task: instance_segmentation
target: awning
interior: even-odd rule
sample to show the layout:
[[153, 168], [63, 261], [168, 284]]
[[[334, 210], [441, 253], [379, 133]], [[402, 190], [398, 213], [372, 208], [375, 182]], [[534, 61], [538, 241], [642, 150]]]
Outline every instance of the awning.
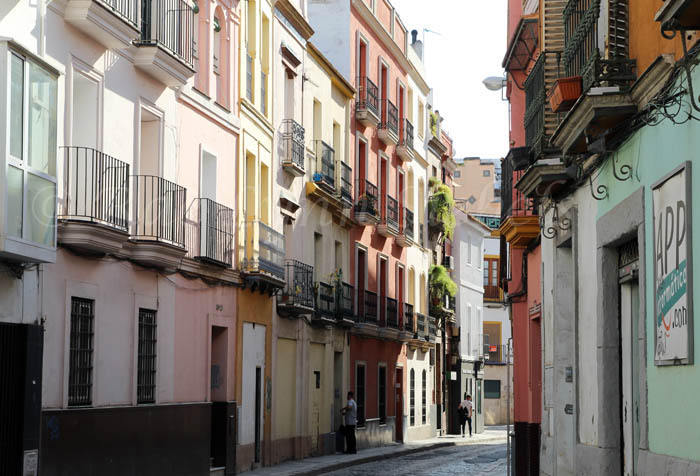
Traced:
[[538, 46], [539, 33], [538, 28], [538, 17], [523, 17], [520, 21], [513, 37], [510, 43], [502, 64], [503, 68], [508, 72], [519, 71], [524, 71], [533, 58]]

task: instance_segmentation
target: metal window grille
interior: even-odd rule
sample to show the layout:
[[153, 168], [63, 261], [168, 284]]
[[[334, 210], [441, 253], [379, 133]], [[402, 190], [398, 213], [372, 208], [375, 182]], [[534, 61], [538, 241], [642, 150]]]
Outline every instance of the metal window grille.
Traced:
[[93, 359], [94, 327], [94, 300], [72, 297], [71, 302], [71, 318], [69, 364], [69, 377], [68, 406], [87, 406], [92, 404]]
[[246, 58], [246, 97], [248, 101], [253, 102], [253, 59], [251, 55], [247, 53]]
[[380, 366], [378, 370], [379, 377], [378, 388], [378, 408], [379, 420], [380, 424], [386, 424], [386, 367]]
[[267, 116], [267, 73], [261, 70], [261, 113], [265, 116]]
[[139, 309], [138, 357], [137, 392], [137, 402], [140, 404], [155, 403], [156, 373], [156, 352], [157, 342], [156, 311], [147, 309]]
[[426, 411], [427, 407], [427, 374], [425, 370], [423, 370], [422, 373], [422, 413], [421, 417], [423, 426], [427, 423], [427, 415]]
[[365, 365], [358, 365], [356, 369], [356, 393], [357, 415], [357, 427], [364, 427], [365, 421]]
[[415, 426], [415, 370], [411, 368], [410, 375], [410, 426]]

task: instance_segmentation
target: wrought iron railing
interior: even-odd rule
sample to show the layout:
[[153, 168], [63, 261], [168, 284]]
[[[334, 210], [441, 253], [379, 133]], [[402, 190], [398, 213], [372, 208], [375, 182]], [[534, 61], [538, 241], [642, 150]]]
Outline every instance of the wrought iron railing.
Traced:
[[376, 293], [366, 290], [364, 292], [364, 322], [377, 323], [379, 319], [378, 310], [378, 298]]
[[420, 313], [416, 313], [416, 332], [419, 338], [425, 337], [426, 333], [426, 324], [427, 316], [424, 315]]
[[386, 297], [386, 323], [387, 327], [397, 328], [399, 327], [398, 308], [398, 304], [396, 299]]
[[108, 225], [126, 231], [128, 230], [129, 208], [129, 165], [92, 148], [78, 147], [64, 147], [65, 167], [64, 197], [62, 213], [58, 218], [72, 220], [83, 220]]
[[331, 318], [335, 318], [336, 314], [336, 309], [334, 291], [333, 286], [322, 282], [317, 282], [316, 311], [322, 316]]
[[378, 87], [366, 76], [357, 77], [357, 91], [356, 110], [370, 110], [375, 116], [379, 116]]
[[253, 58], [248, 52], [246, 55], [246, 97], [248, 101], [253, 102]]
[[367, 180], [359, 181], [357, 189], [358, 191], [358, 197], [355, 206], [355, 213], [367, 213], [375, 216], [376, 218], [379, 214], [377, 208], [378, 189], [375, 185]]
[[268, 76], [265, 71], [261, 71], [261, 78], [260, 93], [261, 91], [260, 107], [261, 113], [265, 116], [267, 116], [267, 82]]
[[305, 129], [293, 119], [287, 119], [282, 121], [282, 139], [284, 150], [284, 154], [283, 163], [293, 164], [304, 170], [304, 143]]
[[132, 176], [133, 181], [132, 190], [135, 204], [131, 235], [134, 240], [153, 240], [169, 242], [176, 245], [184, 246], [185, 240], [185, 216], [186, 188], [157, 176], [143, 175]]
[[542, 52], [537, 60], [525, 82], [526, 108], [524, 119], [524, 123], [526, 136], [526, 145], [532, 148], [533, 154], [536, 158], [542, 150], [545, 139], [545, 102], [546, 98], [545, 77], [545, 67], [547, 52]]
[[484, 351], [489, 350], [484, 354], [489, 356], [485, 363], [498, 364], [502, 364], [507, 362], [507, 345], [494, 345], [484, 344]]
[[331, 189], [335, 190], [335, 170], [334, 149], [323, 141], [317, 141], [316, 164], [316, 170], [313, 177], [314, 181]]
[[386, 129], [392, 132], [398, 136], [398, 109], [390, 100], [385, 98], [382, 102], [382, 119], [379, 126], [379, 129]]
[[536, 214], [536, 209], [534, 201], [526, 196], [513, 186], [524, 175], [525, 171], [514, 171], [512, 165], [509, 160], [502, 160], [502, 183], [501, 206], [501, 221], [505, 220], [510, 216], [527, 216]]
[[160, 46], [191, 67], [193, 66], [193, 55], [194, 45], [193, 41], [194, 29], [194, 13], [191, 5], [185, 0], [141, 0], [141, 35], [139, 40], [135, 40], [136, 46]]
[[405, 223], [403, 232], [409, 240], [414, 240], [414, 213], [406, 207], [405, 210]]
[[398, 208], [398, 202], [392, 196], [386, 195], [387, 202], [386, 215], [386, 224], [398, 230], [399, 225]]
[[250, 220], [245, 223], [245, 238], [244, 255], [242, 261], [242, 265], [245, 272], [265, 272], [284, 280], [285, 274], [284, 264], [285, 260], [285, 240], [284, 235], [276, 231], [259, 220]]
[[338, 161], [340, 172], [340, 198], [352, 204], [352, 169], [349, 165], [339, 159]]
[[404, 330], [412, 333], [414, 330], [414, 309], [413, 305], [408, 303], [403, 303], [403, 320], [402, 322]]
[[563, 11], [565, 35], [565, 48], [562, 58], [567, 76], [584, 76], [589, 69], [593, 67], [594, 61], [599, 58], [598, 45], [598, 20], [600, 13], [600, 0], [569, 0]]
[[278, 296], [278, 303], [286, 306], [299, 307], [310, 309], [314, 309], [314, 284], [313, 277], [314, 267], [296, 260], [286, 260], [285, 265], [285, 285], [282, 291]]
[[354, 286], [347, 283], [342, 283], [340, 295], [339, 311], [341, 318], [351, 319], [355, 320], [356, 316], [354, 308], [354, 298], [355, 300]]
[[401, 122], [400, 141], [400, 145], [403, 145], [410, 149], [413, 149], [414, 135], [414, 129], [412, 123], [407, 119], [403, 119]]
[[436, 337], [437, 328], [436, 323], [436, 318], [432, 316], [427, 316], [428, 334], [425, 338], [431, 340], [429, 341], [434, 341]]
[[424, 247], [425, 245], [424, 225], [423, 223], [419, 223], [419, 241], [421, 246]]
[[118, 15], [133, 25], [137, 27], [139, 10], [138, 11], [139, 1], [137, 0], [101, 0], [101, 3]]
[[189, 252], [194, 258], [228, 266], [232, 266], [234, 249], [234, 231], [235, 215], [232, 209], [207, 198], [197, 198], [194, 204], [195, 211], [198, 215], [196, 238], [192, 244], [198, 243]]

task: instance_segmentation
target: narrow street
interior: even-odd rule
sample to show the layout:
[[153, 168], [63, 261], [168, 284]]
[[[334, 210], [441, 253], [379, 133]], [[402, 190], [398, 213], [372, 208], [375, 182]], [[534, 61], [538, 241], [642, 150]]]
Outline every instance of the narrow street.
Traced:
[[333, 472], [327, 474], [338, 476], [368, 476], [372, 475], [393, 476], [449, 476], [456, 475], [485, 476], [505, 476], [507, 472], [506, 443], [495, 442], [475, 445], [468, 445], [437, 449], [409, 455], [403, 457], [383, 460]]

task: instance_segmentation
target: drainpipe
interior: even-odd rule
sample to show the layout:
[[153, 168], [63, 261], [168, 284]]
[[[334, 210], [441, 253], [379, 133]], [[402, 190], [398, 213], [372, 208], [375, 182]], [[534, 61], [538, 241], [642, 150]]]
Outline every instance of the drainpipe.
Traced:
[[511, 476], [511, 436], [510, 428], [511, 424], [511, 411], [510, 413], [511, 401], [510, 395], [511, 393], [511, 355], [512, 337], [509, 337], [507, 345], [506, 363], [507, 369], [507, 439], [507, 475]]

